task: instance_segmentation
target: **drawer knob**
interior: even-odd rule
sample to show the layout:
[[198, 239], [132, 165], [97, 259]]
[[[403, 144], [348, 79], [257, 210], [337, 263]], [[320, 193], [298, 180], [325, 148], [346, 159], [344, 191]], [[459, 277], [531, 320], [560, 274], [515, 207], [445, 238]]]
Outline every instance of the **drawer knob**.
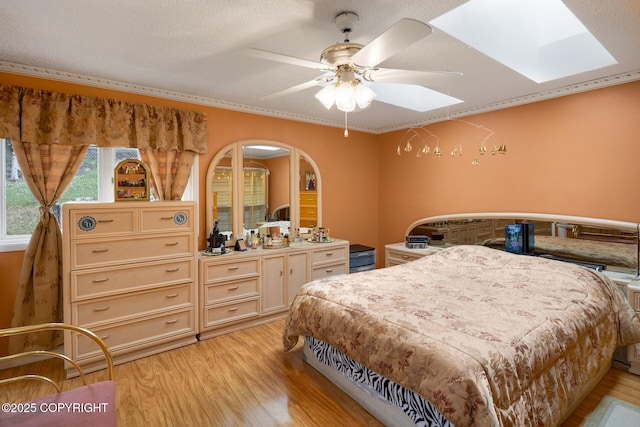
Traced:
[[180, 293], [172, 293], [174, 294], [170, 294], [165, 297], [167, 298], [174, 298], [180, 295], [178, 294]]
[[103, 307], [98, 307], [94, 308], [93, 312], [101, 312], [106, 311], [111, 307], [107, 306], [101, 306]]
[[172, 320], [168, 320], [167, 319], [166, 324], [168, 324], [168, 325], [177, 323], [180, 320], [178, 319], [174, 319]]

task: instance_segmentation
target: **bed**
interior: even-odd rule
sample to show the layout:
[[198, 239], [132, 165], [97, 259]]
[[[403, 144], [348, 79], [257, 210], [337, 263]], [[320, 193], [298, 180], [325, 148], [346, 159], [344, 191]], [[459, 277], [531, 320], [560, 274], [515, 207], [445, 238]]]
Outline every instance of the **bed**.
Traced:
[[391, 408], [400, 408], [398, 418], [384, 419], [384, 423], [398, 425], [405, 423], [432, 426], [551, 426], [560, 424], [608, 370], [615, 347], [640, 341], [640, 320], [615, 284], [596, 272], [576, 265], [532, 257], [511, 254], [481, 246], [462, 246], [452, 247], [410, 263], [361, 273], [317, 280], [303, 286], [292, 303], [283, 333], [284, 350], [295, 348], [300, 336], [305, 337], [304, 354], [320, 369], [356, 390], [355, 394], [372, 396], [358, 400], [376, 416], [385, 417], [382, 400]]

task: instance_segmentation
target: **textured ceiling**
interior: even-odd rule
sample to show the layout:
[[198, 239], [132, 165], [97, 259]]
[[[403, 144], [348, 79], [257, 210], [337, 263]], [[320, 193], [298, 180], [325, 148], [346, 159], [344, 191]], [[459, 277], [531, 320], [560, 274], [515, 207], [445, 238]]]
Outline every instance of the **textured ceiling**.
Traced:
[[[361, 16], [351, 36], [351, 42], [366, 44], [400, 19], [409, 17], [426, 23], [461, 4], [463, 0], [343, 0], [234, 0], [121, 0], [99, 1], [73, 0], [1, 0], [0, 5], [0, 70], [89, 84], [231, 109], [339, 127], [343, 126], [344, 112], [326, 110], [313, 96], [320, 88], [313, 88], [282, 97], [265, 100], [261, 97], [316, 78], [319, 71], [243, 55], [243, 49], [253, 47], [316, 61], [323, 49], [343, 40], [332, 19], [340, 12], [350, 9]], [[539, 100], [603, 86], [640, 79], [640, 3], [636, 0], [564, 0], [566, 4], [619, 62], [615, 65], [542, 84], [537, 84], [434, 28], [433, 34], [393, 56], [380, 65], [390, 68], [463, 72], [464, 76], [454, 85], [441, 91], [464, 101], [452, 107], [421, 113], [377, 102], [367, 109], [349, 115], [349, 128], [375, 133], [414, 126], [445, 119]]]

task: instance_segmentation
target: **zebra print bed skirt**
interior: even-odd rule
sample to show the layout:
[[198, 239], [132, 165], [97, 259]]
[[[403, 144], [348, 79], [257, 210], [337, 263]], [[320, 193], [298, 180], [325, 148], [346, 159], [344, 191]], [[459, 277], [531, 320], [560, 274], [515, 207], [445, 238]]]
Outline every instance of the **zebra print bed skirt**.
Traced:
[[432, 427], [456, 427], [447, 420], [432, 404], [410, 390], [370, 370], [358, 362], [353, 360], [325, 342], [306, 335], [305, 343], [319, 361], [336, 370], [346, 377], [363, 387], [373, 390], [387, 401], [401, 409], [417, 426]]

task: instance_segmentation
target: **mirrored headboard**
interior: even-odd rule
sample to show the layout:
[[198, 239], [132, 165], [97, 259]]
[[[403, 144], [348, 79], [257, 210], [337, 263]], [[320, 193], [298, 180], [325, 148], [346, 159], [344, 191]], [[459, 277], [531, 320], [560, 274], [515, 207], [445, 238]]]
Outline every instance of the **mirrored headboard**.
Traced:
[[546, 214], [502, 212], [487, 212], [444, 215], [424, 218], [414, 222], [408, 227], [406, 235], [423, 235], [444, 237], [444, 245], [477, 244], [504, 250], [510, 238], [506, 236], [505, 227], [510, 224], [532, 223], [534, 246], [534, 255], [597, 265], [603, 269], [636, 275], [640, 274], [640, 258], [638, 238], [640, 233], [640, 224], [613, 220], [586, 217]]

